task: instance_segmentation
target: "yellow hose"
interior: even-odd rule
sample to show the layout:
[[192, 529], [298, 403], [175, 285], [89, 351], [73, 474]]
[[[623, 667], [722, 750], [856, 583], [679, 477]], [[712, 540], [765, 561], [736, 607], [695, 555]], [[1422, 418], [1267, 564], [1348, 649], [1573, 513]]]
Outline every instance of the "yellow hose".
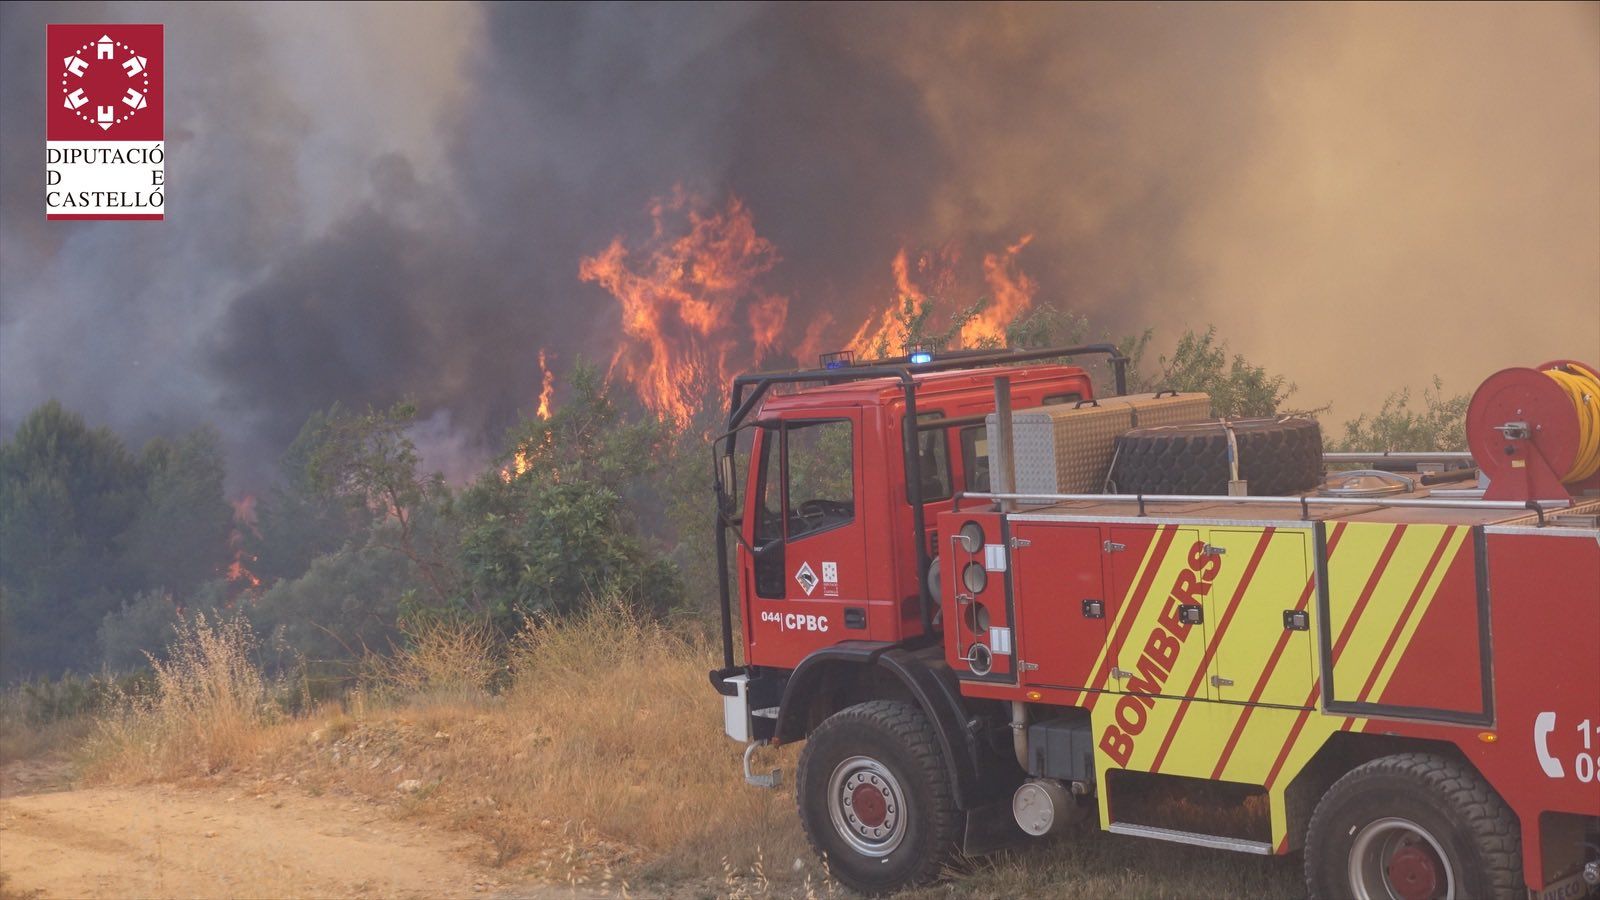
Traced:
[[1570, 369], [1555, 368], [1544, 370], [1567, 394], [1574, 404], [1580, 432], [1579, 448], [1571, 470], [1562, 477], [1562, 482], [1570, 484], [1585, 480], [1600, 470], [1600, 376], [1573, 365]]

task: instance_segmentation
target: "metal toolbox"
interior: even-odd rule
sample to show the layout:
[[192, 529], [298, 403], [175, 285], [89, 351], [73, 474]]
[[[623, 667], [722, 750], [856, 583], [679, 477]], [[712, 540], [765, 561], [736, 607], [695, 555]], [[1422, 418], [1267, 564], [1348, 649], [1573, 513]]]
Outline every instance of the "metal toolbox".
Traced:
[[[1025, 408], [1013, 411], [1013, 439], [1016, 490], [1020, 493], [1052, 494], [1065, 493], [1102, 492], [1112, 459], [1115, 438], [1133, 427], [1176, 424], [1200, 421], [1210, 418], [1210, 401], [1207, 394], [1165, 392], [1105, 398], [1095, 401]], [[992, 447], [997, 438], [995, 414], [986, 417], [988, 438]]]

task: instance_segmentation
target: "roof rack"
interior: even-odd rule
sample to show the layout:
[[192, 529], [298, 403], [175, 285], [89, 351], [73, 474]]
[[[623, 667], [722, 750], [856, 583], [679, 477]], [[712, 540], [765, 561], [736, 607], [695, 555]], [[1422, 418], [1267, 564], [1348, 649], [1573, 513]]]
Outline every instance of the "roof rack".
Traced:
[[[1106, 354], [1112, 366], [1118, 395], [1127, 394], [1126, 369], [1129, 360], [1115, 344], [1096, 343], [1083, 345], [1026, 350], [1016, 349], [990, 350], [958, 350], [941, 353], [929, 362], [915, 363], [906, 355], [864, 361], [837, 368], [819, 368], [751, 374], [736, 377], [733, 383], [727, 425], [728, 432], [738, 428], [759, 403], [767, 390], [776, 385], [811, 383], [838, 383], [876, 378], [901, 378], [903, 384], [910, 384], [910, 375], [970, 368], [1000, 367], [1035, 361], [1093, 354]], [[754, 389], [747, 399], [744, 395], [747, 387]]]
[[1300, 506], [1303, 518], [1309, 518], [1310, 505], [1339, 506], [1371, 506], [1425, 508], [1449, 508], [1495, 510], [1531, 510], [1543, 517], [1544, 511], [1572, 506], [1569, 500], [1488, 500], [1464, 498], [1436, 499], [1398, 499], [1309, 496], [1249, 496], [1150, 494], [1045, 494], [978, 492], [968, 492], [956, 495], [957, 507], [962, 499], [1022, 502], [1042, 505], [1072, 502], [1137, 502], [1140, 516], [1146, 515], [1145, 503], [1170, 503], [1247, 504]]

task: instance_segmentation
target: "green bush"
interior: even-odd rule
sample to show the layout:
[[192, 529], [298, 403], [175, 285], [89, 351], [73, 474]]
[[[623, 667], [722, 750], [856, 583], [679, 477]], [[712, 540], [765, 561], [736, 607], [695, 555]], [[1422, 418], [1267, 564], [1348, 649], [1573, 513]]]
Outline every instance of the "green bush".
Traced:
[[7, 694], [5, 704], [14, 716], [31, 726], [42, 726], [59, 721], [98, 714], [119, 706], [130, 696], [138, 695], [149, 688], [148, 675], [122, 677], [118, 678], [106, 675], [84, 676], [69, 673], [58, 679], [39, 678], [23, 682]]
[[1160, 356], [1152, 372], [1144, 360], [1155, 332], [1147, 330], [1137, 337], [1125, 338], [1120, 345], [1123, 353], [1129, 357], [1129, 387], [1134, 393], [1173, 389], [1180, 392], [1202, 392], [1210, 394], [1214, 416], [1270, 416], [1279, 413], [1281, 405], [1297, 388], [1282, 375], [1269, 375], [1264, 367], [1253, 365], [1241, 354], [1230, 354], [1227, 342], [1218, 338], [1213, 325], [1202, 334], [1188, 329], [1179, 339], [1172, 356]]
[[400, 639], [401, 606], [421, 589], [415, 567], [402, 555], [382, 545], [351, 547], [316, 558], [303, 576], [278, 582], [245, 608], [256, 632], [265, 638], [263, 650], [272, 671], [285, 671], [304, 661], [354, 660], [372, 651], [385, 652]]
[[171, 595], [163, 591], [150, 591], [141, 593], [104, 617], [97, 630], [97, 641], [103, 666], [113, 671], [128, 672], [147, 668], [150, 656], [159, 656], [174, 636], [180, 617], [179, 609]]
[[1412, 410], [1410, 389], [1403, 389], [1387, 396], [1378, 414], [1364, 414], [1345, 423], [1343, 439], [1328, 439], [1330, 449], [1338, 451], [1400, 451], [1415, 452], [1462, 451], [1467, 449], [1464, 420], [1471, 397], [1465, 394], [1445, 399], [1442, 393], [1442, 383], [1436, 375], [1432, 382], [1432, 389], [1424, 389], [1422, 410]]

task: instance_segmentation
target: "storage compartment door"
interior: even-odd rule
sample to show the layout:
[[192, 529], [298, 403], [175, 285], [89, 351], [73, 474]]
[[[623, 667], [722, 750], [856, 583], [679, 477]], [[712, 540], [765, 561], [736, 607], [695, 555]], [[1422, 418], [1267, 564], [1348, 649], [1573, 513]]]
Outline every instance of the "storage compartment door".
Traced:
[[[1200, 670], [1211, 613], [1189, 558], [1204, 547], [1200, 530], [1163, 525], [1111, 527], [1107, 551], [1111, 561], [1111, 592], [1118, 602], [1110, 627], [1110, 643], [1116, 666], [1107, 687], [1124, 692], [1205, 699], [1209, 685], [1194, 676]], [[1198, 612], [1199, 623], [1184, 620], [1186, 606], [1191, 614]]]
[[1218, 700], [1308, 707], [1314, 700], [1311, 690], [1315, 677], [1314, 651], [1310, 628], [1311, 595], [1314, 588], [1308, 554], [1311, 542], [1305, 530], [1258, 528], [1212, 528], [1208, 541], [1218, 552], [1218, 570], [1210, 592], [1210, 610], [1215, 620], [1208, 637], [1217, 644], [1209, 677]]
[[1017, 611], [1018, 657], [1030, 665], [1021, 682], [1030, 685], [1075, 688], [1089, 687], [1095, 675], [1109, 665], [1105, 657], [1108, 606], [1103, 588], [1101, 532], [1098, 526], [1016, 523], [1011, 534], [1030, 543], [1012, 553], [1014, 603]]

